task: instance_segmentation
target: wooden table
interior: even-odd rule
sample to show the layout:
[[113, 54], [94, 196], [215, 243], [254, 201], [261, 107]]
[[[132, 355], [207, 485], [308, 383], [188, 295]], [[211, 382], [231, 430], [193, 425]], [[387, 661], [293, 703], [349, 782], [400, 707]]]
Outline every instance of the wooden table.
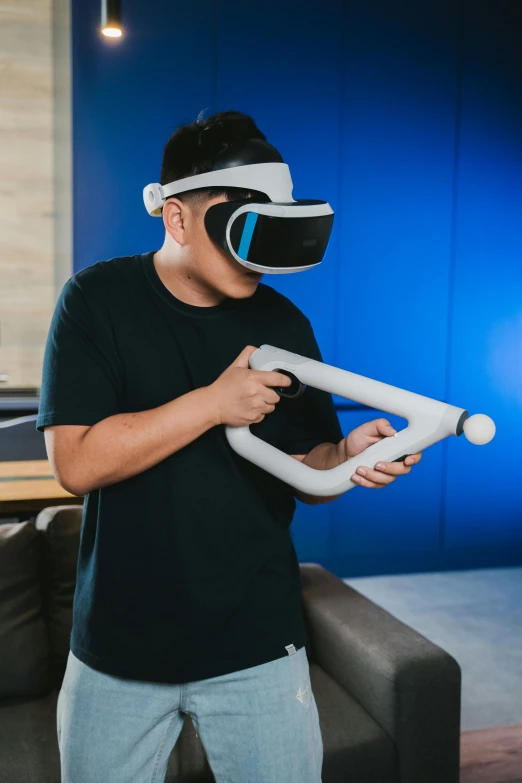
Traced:
[[8, 461], [0, 462], [0, 513], [19, 511], [39, 511], [47, 506], [69, 504], [82, 504], [84, 499], [68, 492], [60, 486], [54, 477], [48, 460], [32, 460], [28, 461]]

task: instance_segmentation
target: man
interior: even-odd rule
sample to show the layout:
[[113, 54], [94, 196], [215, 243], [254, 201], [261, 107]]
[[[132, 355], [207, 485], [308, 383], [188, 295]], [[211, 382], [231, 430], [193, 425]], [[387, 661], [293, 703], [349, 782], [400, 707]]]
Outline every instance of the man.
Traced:
[[[73, 275], [63, 288], [54, 313], [46, 348], [38, 429], [44, 432], [49, 459], [58, 482], [75, 495], [85, 495], [70, 653], [58, 704], [58, 727], [63, 783], [140, 783], [164, 780], [169, 756], [188, 713], [193, 720], [218, 783], [317, 783], [321, 778], [323, 745], [306, 654], [299, 567], [289, 530], [297, 498], [310, 504], [332, 500], [304, 495], [236, 454], [227, 443], [224, 426], [250, 426], [253, 433], [316, 469], [330, 469], [395, 431], [384, 418], [361, 426], [344, 439], [330, 394], [309, 387], [298, 399], [280, 397], [274, 389], [292, 385], [284, 373], [249, 370], [249, 356], [263, 342], [322, 361], [309, 319], [289, 300], [210, 240], [203, 217], [212, 205], [241, 198], [267, 199], [266, 193], [219, 187], [179, 192], [161, 205], [166, 238], [159, 251], [99, 262]], [[231, 110], [177, 129], [164, 148], [161, 184], [210, 171], [218, 157], [252, 139], [267, 140], [250, 117]], [[358, 483], [369, 488], [381, 488], [412, 469], [399, 461], [371, 471]]]

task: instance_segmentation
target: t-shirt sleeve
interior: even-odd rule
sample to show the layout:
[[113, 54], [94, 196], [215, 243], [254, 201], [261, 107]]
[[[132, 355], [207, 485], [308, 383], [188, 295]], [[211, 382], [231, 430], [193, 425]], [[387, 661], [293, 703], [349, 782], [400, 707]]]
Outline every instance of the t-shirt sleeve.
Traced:
[[99, 308], [87, 301], [79, 283], [73, 275], [64, 286], [57, 301], [48, 333], [44, 355], [40, 398], [36, 429], [42, 432], [46, 426], [66, 424], [75, 425], [92, 425], [121, 411], [121, 380], [116, 359], [111, 348], [111, 336], [101, 317]]
[[[287, 404], [288, 416], [276, 445], [279, 449], [288, 454], [306, 454], [317, 445], [324, 442], [337, 443], [344, 437], [333, 401], [332, 394], [308, 385], [303, 394], [294, 400], [288, 399]], [[322, 362], [323, 359], [310, 321], [306, 318], [304, 323], [299, 329], [299, 349], [294, 352], [312, 359]]]

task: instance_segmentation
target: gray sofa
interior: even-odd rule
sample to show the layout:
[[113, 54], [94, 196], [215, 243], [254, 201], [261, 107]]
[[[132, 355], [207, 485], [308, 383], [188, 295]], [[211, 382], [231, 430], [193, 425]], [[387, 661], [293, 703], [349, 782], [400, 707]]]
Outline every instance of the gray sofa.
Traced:
[[[461, 669], [453, 657], [315, 563], [301, 563], [304, 615], [311, 643], [307, 648], [313, 692], [317, 703], [324, 746], [322, 783], [459, 783]], [[81, 506], [55, 506], [42, 510], [34, 521], [0, 524], [0, 782], [5, 783], [60, 783], [60, 768], [56, 732], [56, 701], [68, 653], [81, 515]], [[189, 715], [169, 761], [166, 783], [215, 780]]]

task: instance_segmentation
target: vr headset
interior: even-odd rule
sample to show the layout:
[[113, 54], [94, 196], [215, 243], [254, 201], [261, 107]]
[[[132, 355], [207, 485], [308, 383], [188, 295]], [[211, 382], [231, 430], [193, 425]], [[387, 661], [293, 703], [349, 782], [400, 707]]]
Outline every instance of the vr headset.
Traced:
[[288, 166], [274, 147], [261, 139], [250, 139], [239, 147], [235, 145], [216, 158], [212, 170], [206, 173], [183, 178], [167, 184], [151, 183], [143, 189], [143, 200], [150, 216], [161, 216], [164, 203], [169, 197], [191, 190], [210, 187], [234, 187], [266, 193], [267, 200], [263, 202], [255, 198], [226, 201], [212, 205], [205, 213], [204, 221], [207, 232], [213, 242], [242, 265], [252, 271], [271, 274], [283, 274], [303, 271], [322, 263], [329, 241], [333, 223], [333, 210], [327, 202], [315, 200], [296, 200], [292, 198], [293, 184]]

